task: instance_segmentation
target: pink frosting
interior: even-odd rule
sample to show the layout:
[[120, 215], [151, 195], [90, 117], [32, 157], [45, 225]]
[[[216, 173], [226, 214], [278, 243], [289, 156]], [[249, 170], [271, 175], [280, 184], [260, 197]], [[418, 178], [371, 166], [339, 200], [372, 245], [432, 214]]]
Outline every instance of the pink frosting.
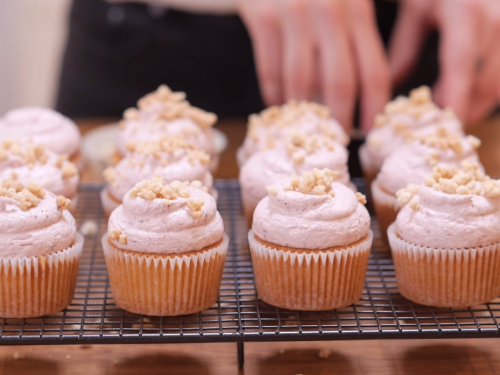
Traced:
[[39, 200], [38, 206], [29, 209], [25, 211], [21, 210], [19, 202], [6, 197], [0, 197], [0, 255], [3, 257], [26, 257], [46, 255], [60, 251], [72, 246], [75, 238], [76, 230], [75, 220], [69, 211], [59, 209], [57, 203], [57, 196], [47, 191], [45, 197]]
[[[40, 185], [45, 189], [57, 195], [62, 195], [71, 199], [76, 195], [78, 189], [79, 179], [78, 173], [70, 177], [64, 177], [61, 169], [55, 165], [59, 156], [48, 149], [44, 150], [48, 155], [48, 159], [46, 163], [35, 162], [31, 167], [24, 159], [10, 152], [7, 153], [7, 158], [0, 161], [0, 180], [14, 179], [25, 185], [32, 181]], [[62, 166], [71, 163], [68, 161], [64, 161]]]
[[419, 134], [427, 134], [434, 133], [439, 128], [444, 128], [449, 133], [455, 134], [462, 132], [462, 126], [459, 120], [448, 113], [438, 109], [426, 112], [418, 119], [408, 114], [400, 113], [389, 115], [388, 123], [372, 129], [370, 133], [367, 135], [366, 142], [362, 147], [366, 153], [372, 167], [377, 170], [380, 169], [385, 159], [390, 155], [398, 148], [406, 143], [405, 138], [401, 132], [395, 130], [389, 123], [395, 123], [405, 125], [412, 133]]
[[500, 199], [494, 199], [488, 198], [483, 195], [469, 195], [447, 194], [426, 186], [420, 186], [418, 194], [413, 199], [420, 204], [420, 209], [416, 210], [407, 205], [401, 208], [396, 220], [396, 228], [399, 235], [408, 242], [417, 245], [435, 248], [468, 248], [493, 244], [500, 241]]
[[[283, 126], [271, 125], [267, 127], [262, 126], [256, 130], [256, 140], [249, 136], [246, 137], [243, 144], [238, 151], [237, 157], [240, 166], [244, 164], [251, 156], [258, 152], [276, 147], [281, 141], [287, 137], [292, 129], [308, 135], [324, 135], [328, 134], [335, 141], [344, 145], [349, 144], [349, 138], [340, 123], [333, 119], [324, 120], [312, 111], [310, 111], [297, 120], [292, 126]], [[324, 129], [322, 123], [326, 125]]]
[[127, 153], [127, 144], [131, 141], [137, 142], [150, 141], [155, 141], [165, 135], [183, 135], [185, 140], [189, 142], [211, 155], [215, 154], [213, 138], [213, 128], [208, 128], [204, 129], [189, 118], [181, 118], [170, 121], [155, 119], [155, 115], [152, 113], [140, 111], [138, 120], [125, 120], [121, 123], [124, 125], [120, 128], [117, 145], [120, 155], [125, 156]]
[[325, 195], [321, 196], [303, 194], [296, 191], [283, 191], [283, 184], [274, 184], [278, 187], [276, 195], [269, 195], [260, 202], [255, 210], [252, 228], [255, 234], [260, 238], [268, 242], [278, 245], [302, 249], [323, 249], [332, 247], [349, 245], [361, 239], [368, 233], [370, 225], [370, 217], [365, 207], [359, 203], [354, 192], [343, 184], [335, 182], [331, 185], [336, 196]]
[[164, 205], [161, 199], [146, 200], [140, 197], [132, 197], [127, 193], [123, 200], [123, 204], [113, 211], [109, 219], [108, 228], [116, 228], [127, 237], [127, 245], [123, 244], [118, 241], [113, 241], [114, 245], [120, 249], [148, 253], [182, 253], [199, 250], [216, 243], [223, 238], [224, 228], [222, 219], [217, 210], [215, 201], [211, 195], [200, 189], [189, 187], [190, 197], [196, 199], [201, 198], [205, 201], [201, 209], [203, 215], [198, 219], [191, 214], [186, 204], [188, 198], [180, 198], [170, 201], [170, 205]]
[[[117, 200], [121, 201], [125, 194], [135, 186], [140, 181], [153, 178], [156, 175], [161, 175], [167, 183], [175, 181], [193, 181], [197, 180], [202, 182], [204, 186], [208, 188], [209, 192], [213, 190], [213, 178], [209, 170], [209, 164], [204, 164], [199, 161], [190, 162], [187, 155], [184, 150], [180, 149], [171, 154], [167, 153], [162, 153], [160, 158], [156, 158], [151, 155], [147, 155], [139, 153], [132, 153], [118, 163], [114, 169], [113, 175], [116, 179], [112, 182], [108, 183], [108, 192]], [[167, 164], [163, 165], [161, 158], [167, 160]]]
[[350, 177], [347, 166], [348, 152], [345, 147], [337, 143], [333, 150], [322, 148], [306, 156], [302, 163], [294, 163], [282, 146], [272, 150], [259, 152], [252, 156], [241, 168], [239, 178], [240, 184], [243, 192], [258, 202], [267, 195], [266, 186], [270, 185], [276, 182], [289, 178], [293, 175], [301, 175], [303, 172], [310, 171], [314, 168], [322, 169], [327, 168], [339, 173], [338, 181], [346, 185], [350, 183]]
[[432, 174], [433, 170], [433, 165], [428, 161], [433, 153], [437, 155], [439, 164], [444, 166], [461, 168], [461, 162], [467, 160], [479, 164], [481, 170], [484, 170], [479, 161], [476, 151], [469, 141], [464, 137], [462, 140], [463, 153], [460, 155], [451, 149], [442, 149], [428, 146], [417, 141], [410, 144], [401, 146], [392, 154], [386, 159], [377, 177], [377, 180], [381, 188], [387, 192], [395, 195], [398, 190], [404, 188], [410, 184], [422, 184], [426, 176]]
[[18, 139], [21, 141], [27, 141], [31, 140], [35, 143], [45, 145], [58, 154], [64, 154], [73, 155], [79, 152], [81, 137], [79, 130], [75, 123], [68, 118], [50, 109], [33, 107], [26, 107], [9, 111], [0, 121], [0, 139]]

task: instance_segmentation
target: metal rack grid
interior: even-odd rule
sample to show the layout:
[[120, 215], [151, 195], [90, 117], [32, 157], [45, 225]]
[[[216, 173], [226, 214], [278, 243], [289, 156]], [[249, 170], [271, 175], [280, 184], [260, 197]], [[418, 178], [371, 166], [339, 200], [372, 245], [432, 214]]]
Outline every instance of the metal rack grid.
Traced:
[[[362, 297], [356, 304], [339, 310], [313, 313], [289, 311], [270, 306], [258, 300], [255, 289], [250, 255], [246, 238], [247, 228], [241, 209], [238, 183], [231, 180], [219, 180], [216, 184], [219, 191], [219, 209], [223, 217], [231, 241], [223, 276], [218, 302], [208, 310], [195, 314], [177, 317], [151, 317], [141, 316], [123, 311], [114, 304], [100, 242], [106, 226], [99, 199], [99, 186], [83, 185], [76, 218], [79, 225], [88, 220], [95, 221], [99, 229], [95, 235], [87, 237], [80, 267], [74, 300], [66, 310], [54, 315], [30, 319], [0, 319], [0, 345], [31, 344], [134, 343], [211, 342], [239, 342], [238, 353], [242, 365], [243, 341], [333, 340], [352, 339], [422, 338], [493, 337], [499, 336], [500, 298], [486, 305], [459, 310], [426, 307], [411, 303], [398, 293], [393, 266], [389, 251], [380, 241], [377, 223], [373, 219], [373, 228], [376, 236], [368, 267], [365, 287]], [[362, 189], [362, 180], [357, 180], [357, 184]]]

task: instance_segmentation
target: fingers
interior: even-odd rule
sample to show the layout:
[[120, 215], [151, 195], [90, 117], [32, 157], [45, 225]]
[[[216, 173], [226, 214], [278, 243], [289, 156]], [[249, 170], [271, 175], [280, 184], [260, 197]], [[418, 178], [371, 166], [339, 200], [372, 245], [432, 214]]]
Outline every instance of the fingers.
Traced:
[[324, 0], [315, 2], [315, 6], [311, 10], [313, 32], [318, 45], [319, 59], [320, 88], [324, 102], [330, 109], [334, 117], [349, 131], [352, 127], [352, 119], [355, 101], [356, 89], [356, 82], [353, 56], [349, 40], [345, 8], [345, 2]]
[[480, 56], [482, 63], [476, 74], [476, 79], [472, 91], [472, 98], [468, 115], [468, 122], [478, 122], [489, 114], [498, 104], [500, 100], [500, 41], [497, 39], [500, 34], [500, 4], [495, 0], [487, 1], [487, 7], [485, 10], [485, 28], [483, 34], [485, 43]]
[[425, 38], [428, 31], [428, 21], [429, 0], [407, 0], [401, 3], [400, 8], [395, 27], [389, 48], [391, 76], [393, 84], [397, 86], [403, 82], [404, 80], [414, 68], [422, 49]]
[[284, 51], [283, 52], [283, 76], [284, 96], [285, 100], [295, 99], [298, 100], [311, 100], [313, 81], [313, 46], [309, 20], [308, 8], [307, 1], [301, 0], [286, 0], [283, 8], [281, 12], [282, 16], [282, 30]]
[[356, 58], [361, 93], [361, 127], [364, 132], [368, 131], [373, 125], [375, 116], [382, 111], [384, 106], [390, 98], [390, 80], [388, 62], [384, 50], [383, 45], [378, 33], [373, 6], [371, 0], [351, 0], [352, 39]]
[[443, 0], [440, 5], [438, 11], [438, 21], [441, 31], [440, 66], [440, 74], [435, 95], [436, 100], [444, 107], [451, 106], [461, 120], [466, 121], [469, 108], [478, 55], [477, 42], [480, 18], [477, 0]]
[[275, 105], [283, 103], [283, 95], [281, 75], [281, 42], [278, 9], [274, 6], [273, 2], [260, 1], [250, 2], [243, 1], [240, 13], [251, 35], [257, 72], [262, 96], [267, 105]]

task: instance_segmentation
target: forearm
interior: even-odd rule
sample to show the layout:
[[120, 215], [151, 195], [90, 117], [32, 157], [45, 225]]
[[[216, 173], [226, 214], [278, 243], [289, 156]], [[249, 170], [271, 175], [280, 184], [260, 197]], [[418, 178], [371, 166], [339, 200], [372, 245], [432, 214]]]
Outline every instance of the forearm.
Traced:
[[224, 14], [232, 14], [236, 13], [236, 0], [106, 0], [111, 3], [117, 3], [138, 2], [152, 5], [165, 6], [171, 7], [179, 10], [197, 13]]

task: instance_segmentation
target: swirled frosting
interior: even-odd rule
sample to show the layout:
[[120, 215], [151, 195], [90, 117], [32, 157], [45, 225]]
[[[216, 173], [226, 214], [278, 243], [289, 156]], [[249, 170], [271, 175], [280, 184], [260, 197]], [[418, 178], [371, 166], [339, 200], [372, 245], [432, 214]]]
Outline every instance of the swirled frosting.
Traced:
[[241, 168], [239, 178], [240, 184], [244, 193], [251, 197], [254, 201], [258, 201], [267, 195], [265, 187], [281, 180], [286, 179], [295, 174], [301, 174], [314, 168], [322, 169], [327, 168], [338, 172], [338, 181], [346, 185], [349, 184], [350, 178], [347, 166], [348, 152], [344, 146], [320, 137], [312, 137], [305, 137], [307, 141], [316, 140], [318, 141], [315, 148], [309, 148], [304, 145], [296, 145], [283, 141], [283, 144], [275, 149], [259, 152], [252, 156], [248, 160]]
[[363, 238], [368, 232], [370, 224], [370, 217], [367, 210], [361, 202], [366, 203], [363, 195], [355, 193], [343, 184], [335, 182], [325, 176], [325, 171], [316, 171], [312, 173], [304, 173], [302, 178], [294, 177], [290, 183], [277, 183], [268, 187], [269, 193], [258, 205], [254, 213], [252, 229], [257, 236], [265, 241], [278, 245], [302, 249], [323, 249], [332, 247], [349, 245]]
[[464, 160], [480, 164], [479, 165], [482, 171], [483, 169], [479, 162], [476, 150], [480, 142], [477, 138], [471, 136], [467, 137], [457, 134], [451, 135], [444, 132], [439, 132], [433, 135], [424, 136], [416, 140], [410, 144], [401, 146], [385, 160], [380, 172], [377, 177], [378, 184], [384, 191], [395, 195], [398, 190], [404, 188], [409, 184], [421, 184], [426, 176], [432, 173], [434, 166], [438, 164], [450, 167], [455, 167], [459, 168]]
[[121, 201], [125, 194], [133, 188], [140, 181], [152, 178], [156, 175], [160, 175], [168, 183], [175, 181], [192, 181], [199, 180], [211, 192], [213, 188], [213, 178], [209, 170], [210, 156], [187, 142], [182, 137], [170, 136], [164, 136], [158, 140], [150, 142], [139, 142], [129, 147], [129, 154], [114, 167], [107, 168], [103, 176], [108, 183], [108, 193], [117, 200]]
[[377, 116], [375, 126], [367, 136], [365, 145], [363, 147], [373, 167], [379, 170], [385, 159], [399, 147], [405, 144], [408, 136], [412, 134], [418, 134], [423, 135], [435, 132], [438, 127], [443, 128], [449, 133], [462, 133], [462, 125], [451, 109], [443, 110], [438, 107], [432, 102], [430, 89], [424, 86], [411, 92], [409, 98], [403, 97], [399, 97], [386, 105], [384, 113]]
[[411, 244], [434, 248], [469, 248], [493, 244], [500, 241], [500, 180], [491, 180], [482, 173], [477, 165], [465, 163], [463, 170], [439, 166], [435, 168], [433, 174], [427, 177], [424, 185], [417, 186], [411, 186], [398, 192], [398, 199], [402, 207], [396, 219], [396, 230], [400, 237]]
[[75, 238], [76, 230], [75, 220], [69, 212], [65, 210], [69, 205], [69, 201], [61, 196], [57, 197], [54, 193], [44, 191], [40, 186], [31, 184], [26, 186], [18, 182], [4, 180], [0, 189], [0, 256], [5, 257], [26, 257], [48, 255], [65, 249], [72, 246]]
[[57, 195], [62, 195], [69, 198], [73, 198], [77, 192], [79, 180], [78, 170], [74, 164], [68, 161], [65, 154], [59, 155], [42, 145], [35, 145], [30, 142], [26, 143], [4, 140], [0, 145], [0, 180], [11, 179], [27, 184], [32, 181], [37, 183], [47, 190], [52, 192]]
[[81, 136], [78, 128], [75, 123], [68, 118], [50, 109], [33, 107], [24, 107], [7, 112], [5, 116], [0, 120], [0, 140], [7, 139], [18, 139], [21, 141], [32, 141], [37, 144], [43, 144], [58, 154], [66, 154], [70, 156], [78, 154], [81, 141]]
[[129, 142], [154, 141], [164, 135], [179, 135], [202, 150], [213, 156], [215, 152], [214, 147], [212, 126], [217, 120], [216, 115], [192, 106], [186, 101], [184, 92], [172, 92], [167, 86], [163, 85], [154, 92], [147, 95], [139, 100], [136, 108], [131, 108], [125, 111], [124, 118], [120, 123], [120, 128], [117, 145], [119, 153], [124, 157], [127, 153], [127, 146]]
[[349, 138], [340, 124], [331, 117], [327, 107], [315, 103], [291, 101], [280, 107], [276, 106], [268, 108], [259, 114], [250, 116], [247, 135], [237, 155], [240, 167], [253, 155], [258, 152], [275, 148], [279, 145], [288, 137], [291, 130], [295, 130], [308, 135], [321, 135], [345, 146], [349, 143]]
[[109, 240], [119, 249], [148, 253], [182, 253], [199, 250], [217, 243], [223, 238], [224, 229], [222, 219], [217, 210], [215, 200], [197, 184], [182, 183], [178, 181], [167, 184], [158, 176], [153, 179], [140, 182], [123, 198], [123, 204], [113, 211], [108, 222], [108, 230]]

